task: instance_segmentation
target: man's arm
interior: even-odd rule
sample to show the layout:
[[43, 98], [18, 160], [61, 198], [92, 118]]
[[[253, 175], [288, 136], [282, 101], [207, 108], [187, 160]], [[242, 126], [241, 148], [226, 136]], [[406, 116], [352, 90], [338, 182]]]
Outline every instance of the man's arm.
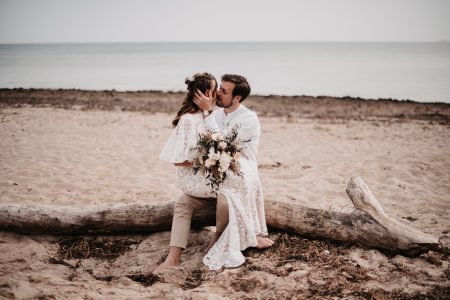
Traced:
[[238, 138], [242, 141], [248, 141], [245, 145], [246, 148], [245, 153], [248, 159], [256, 163], [257, 154], [258, 150], [260, 134], [260, 124], [257, 116], [254, 114], [250, 116], [246, 116], [240, 124], [239, 133]]

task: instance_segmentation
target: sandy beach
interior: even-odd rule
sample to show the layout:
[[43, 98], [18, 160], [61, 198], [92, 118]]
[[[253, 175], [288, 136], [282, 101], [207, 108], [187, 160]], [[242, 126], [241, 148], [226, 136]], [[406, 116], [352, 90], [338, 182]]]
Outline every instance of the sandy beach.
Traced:
[[[193, 231], [181, 265], [158, 276], [148, 275], [167, 254], [170, 232], [124, 236], [76, 237], [41, 235], [23, 235], [0, 231], [0, 299], [309, 299], [444, 299], [450, 296], [450, 269], [449, 252], [428, 252], [416, 257], [384, 254], [377, 250], [308, 239], [292, 234], [271, 232], [276, 246], [264, 251], [247, 250], [247, 263], [239, 268], [210, 272], [202, 265], [202, 254], [212, 233], [208, 228]], [[262, 96], [252, 96], [243, 103], [259, 115], [262, 133], [258, 157], [260, 175], [266, 199], [299, 204], [309, 207], [346, 212], [354, 209], [345, 191], [348, 180], [357, 175], [363, 178], [388, 214], [402, 222], [439, 238], [444, 247], [450, 247], [450, 104], [398, 101], [390, 99], [368, 100], [357, 98]], [[67, 205], [80, 206], [107, 203], [163, 203], [176, 200], [181, 192], [177, 186], [174, 167], [157, 158], [172, 128], [171, 121], [183, 97], [183, 93], [62, 90], [0, 89], [0, 203]], [[118, 253], [104, 254], [110, 248]]]

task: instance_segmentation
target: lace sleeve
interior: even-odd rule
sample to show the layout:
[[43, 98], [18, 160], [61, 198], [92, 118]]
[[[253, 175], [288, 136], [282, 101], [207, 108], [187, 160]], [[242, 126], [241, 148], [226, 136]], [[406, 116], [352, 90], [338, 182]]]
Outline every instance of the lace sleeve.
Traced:
[[188, 115], [183, 115], [179, 121], [179, 122], [170, 135], [168, 140], [165, 145], [159, 157], [161, 159], [173, 163], [181, 163], [185, 161], [191, 161], [195, 156], [195, 150], [197, 142], [197, 134], [192, 117]]

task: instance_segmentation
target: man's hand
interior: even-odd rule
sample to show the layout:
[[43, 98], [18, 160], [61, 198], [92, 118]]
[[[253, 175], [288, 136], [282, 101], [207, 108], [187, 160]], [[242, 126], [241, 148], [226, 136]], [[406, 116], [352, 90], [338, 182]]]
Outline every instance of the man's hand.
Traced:
[[209, 111], [213, 110], [213, 107], [215, 103], [215, 101], [212, 96], [212, 92], [210, 91], [208, 91], [207, 95], [204, 95], [201, 91], [197, 89], [196, 92], [194, 100], [194, 102], [201, 110], [206, 111], [204, 110]]

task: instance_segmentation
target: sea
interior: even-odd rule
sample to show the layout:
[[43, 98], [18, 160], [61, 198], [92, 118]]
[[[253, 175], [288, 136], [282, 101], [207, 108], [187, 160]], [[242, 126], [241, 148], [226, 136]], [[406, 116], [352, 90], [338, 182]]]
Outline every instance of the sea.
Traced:
[[280, 95], [345, 96], [375, 99], [387, 98], [425, 102], [450, 102], [450, 42], [417, 43], [293, 42], [232, 42], [226, 43], [101, 43], [79, 44], [0, 44], [0, 88], [37, 88], [133, 91], [142, 90], [185, 91], [185, 78], [198, 72], [210, 72], [218, 78], [225, 73], [241, 74], [247, 77], [252, 87], [252, 94], [265, 95]]

